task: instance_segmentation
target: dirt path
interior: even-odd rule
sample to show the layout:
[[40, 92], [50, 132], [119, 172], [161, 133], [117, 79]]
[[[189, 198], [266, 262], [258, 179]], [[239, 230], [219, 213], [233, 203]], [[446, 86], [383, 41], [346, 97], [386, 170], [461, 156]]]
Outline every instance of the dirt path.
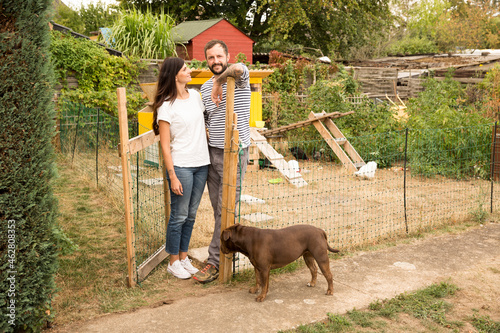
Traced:
[[[433, 283], [447, 280], [461, 288], [455, 301], [455, 306], [450, 315], [457, 320], [463, 320], [474, 312], [490, 316], [494, 321], [500, 321], [500, 223], [490, 223], [463, 233], [430, 237], [378, 251], [360, 253], [331, 262], [335, 291], [333, 297], [325, 296], [326, 281], [320, 276], [316, 288], [305, 287], [310, 272], [305, 268], [293, 273], [272, 278], [269, 293], [265, 302], [257, 303], [244, 287], [228, 288], [226, 292], [178, 299], [171, 303], [153, 308], [144, 308], [131, 312], [109, 315], [63, 328], [59, 332], [251, 332], [273, 332], [324, 319], [328, 312], [341, 314], [354, 308], [363, 309], [377, 299], [392, 298], [401, 293], [426, 287]], [[394, 330], [419, 331], [411, 318], [404, 318]], [[460, 331], [476, 331], [467, 323]], [[184, 281], [188, 285], [194, 281]]]

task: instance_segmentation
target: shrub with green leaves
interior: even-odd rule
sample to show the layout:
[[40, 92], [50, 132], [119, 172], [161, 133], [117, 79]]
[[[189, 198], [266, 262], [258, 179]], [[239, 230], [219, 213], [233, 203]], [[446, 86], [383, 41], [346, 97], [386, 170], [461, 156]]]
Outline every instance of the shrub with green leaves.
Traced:
[[53, 98], [53, 73], [49, 49], [50, 36], [48, 10], [53, 2], [48, 0], [20, 0], [15, 2], [3, 1], [0, 5], [0, 25], [2, 29], [0, 41], [0, 101], [1, 133], [0, 148], [0, 332], [38, 332], [53, 316], [51, 301], [56, 290], [54, 275], [57, 269], [58, 237], [56, 222], [57, 210], [51, 182], [55, 175], [54, 153], [51, 141], [55, 133]]
[[479, 85], [479, 87], [483, 93], [483, 97], [482, 102], [484, 106], [485, 110], [489, 118], [496, 120], [500, 120], [500, 64], [496, 63], [486, 74], [483, 80]]
[[406, 37], [390, 46], [388, 50], [389, 54], [411, 55], [418, 54], [425, 54], [436, 53], [439, 51], [436, 45], [436, 43], [430, 40], [425, 37]]
[[82, 92], [117, 89], [115, 87], [126, 87], [136, 79], [139, 73], [140, 67], [139, 59], [135, 58], [130, 59], [111, 55], [103, 47], [91, 40], [80, 38], [75, 38], [68, 34], [64, 34], [57, 31], [52, 31], [52, 42], [50, 48], [55, 69], [56, 79], [64, 84], [68, 74], [74, 74], [78, 82], [78, 87]]
[[430, 176], [438, 174], [460, 178], [473, 176], [486, 177], [489, 172], [491, 129], [491, 120], [483, 116], [482, 111], [467, 103], [465, 87], [451, 78], [451, 71], [444, 80], [438, 80], [431, 77], [424, 84], [425, 90], [416, 98], [412, 99], [407, 103], [409, 118], [407, 125], [411, 130], [408, 143], [411, 148], [408, 155], [415, 173]]
[[[51, 52], [56, 74], [56, 78], [63, 86], [59, 103], [80, 103], [88, 107], [98, 107], [110, 115], [116, 115], [117, 105], [116, 88], [121, 87], [128, 87], [127, 96], [129, 115], [133, 115], [142, 108], [145, 101], [142, 97], [138, 87], [133, 85], [137, 80], [140, 71], [145, 65], [136, 58], [129, 58], [110, 55], [105, 48], [90, 40], [72, 37], [71, 35], [58, 32], [52, 32]], [[68, 89], [66, 82], [68, 74], [74, 75], [78, 81], [78, 89]]]

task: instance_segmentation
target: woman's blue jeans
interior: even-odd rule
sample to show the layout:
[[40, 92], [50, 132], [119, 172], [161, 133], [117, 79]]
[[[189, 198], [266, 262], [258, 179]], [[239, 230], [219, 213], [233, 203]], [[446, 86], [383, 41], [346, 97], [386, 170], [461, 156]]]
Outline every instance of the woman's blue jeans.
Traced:
[[[198, 167], [180, 167], [174, 166], [175, 173], [182, 185], [183, 191], [182, 197], [170, 191], [171, 199], [171, 211], [169, 221], [167, 226], [166, 243], [165, 249], [167, 253], [176, 255], [180, 252], [187, 252], [189, 245], [198, 207], [200, 203], [205, 187], [208, 171], [208, 165]], [[170, 187], [171, 183], [167, 172], [167, 177]]]

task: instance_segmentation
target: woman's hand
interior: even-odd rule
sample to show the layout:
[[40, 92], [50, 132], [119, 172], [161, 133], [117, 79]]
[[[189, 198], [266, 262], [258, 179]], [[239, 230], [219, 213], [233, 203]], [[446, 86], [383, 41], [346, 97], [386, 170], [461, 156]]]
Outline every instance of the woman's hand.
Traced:
[[182, 196], [183, 194], [183, 190], [182, 185], [178, 178], [175, 176], [173, 177], [171, 177], [170, 181], [171, 191], [177, 195]]

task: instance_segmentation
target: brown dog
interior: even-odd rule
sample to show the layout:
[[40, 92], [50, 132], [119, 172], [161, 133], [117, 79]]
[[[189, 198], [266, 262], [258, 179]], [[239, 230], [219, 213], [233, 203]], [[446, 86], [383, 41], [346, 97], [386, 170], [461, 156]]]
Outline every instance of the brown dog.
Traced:
[[321, 229], [308, 225], [297, 225], [275, 230], [258, 228], [246, 226], [237, 223], [221, 232], [221, 251], [225, 254], [236, 252], [240, 252], [248, 257], [255, 269], [256, 285], [249, 290], [250, 293], [257, 293], [260, 286], [261, 292], [255, 300], [259, 302], [264, 300], [267, 294], [269, 285], [269, 274], [271, 269], [283, 267], [302, 256], [311, 273], [312, 278], [308, 285], [314, 288], [317, 278], [317, 268], [314, 262], [315, 259], [328, 283], [327, 295], [333, 295], [333, 280], [329, 265], [328, 251], [333, 252], [340, 252], [328, 245], [326, 233]]

